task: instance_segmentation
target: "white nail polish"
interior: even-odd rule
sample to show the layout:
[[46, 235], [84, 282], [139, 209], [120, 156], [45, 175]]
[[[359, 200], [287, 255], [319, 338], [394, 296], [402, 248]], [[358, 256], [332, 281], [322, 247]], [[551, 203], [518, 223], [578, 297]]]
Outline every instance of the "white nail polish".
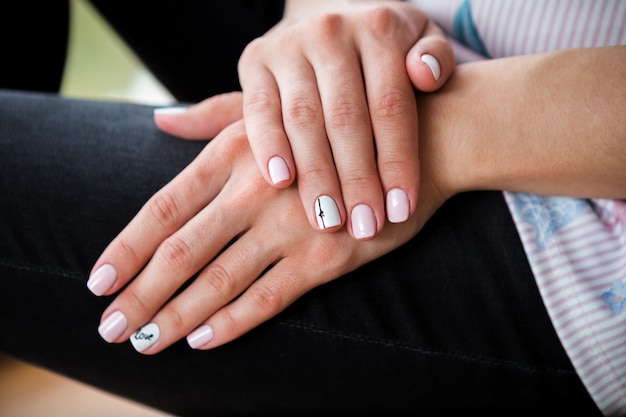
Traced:
[[435, 81], [438, 81], [441, 75], [441, 70], [440, 65], [437, 59], [433, 56], [429, 54], [425, 54], [421, 56], [421, 60], [429, 67], [433, 75]]
[[155, 115], [174, 115], [183, 113], [188, 109], [185, 107], [163, 107], [159, 108], [155, 108], [153, 111]]
[[131, 335], [130, 340], [133, 346], [138, 352], [142, 352], [157, 342], [160, 336], [160, 329], [156, 323], [149, 323]]
[[331, 197], [327, 196], [319, 196], [315, 203], [316, 217], [319, 228], [323, 230], [329, 228], [337, 226], [341, 223], [341, 220], [338, 208], [335, 202]]

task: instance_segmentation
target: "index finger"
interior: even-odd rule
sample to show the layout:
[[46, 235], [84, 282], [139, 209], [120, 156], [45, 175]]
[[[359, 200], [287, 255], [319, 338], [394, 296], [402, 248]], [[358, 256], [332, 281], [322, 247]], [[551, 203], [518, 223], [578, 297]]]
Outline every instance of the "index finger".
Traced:
[[[112, 294], [129, 282], [146, 264], [163, 241], [183, 225], [215, 197], [229, 176], [228, 170], [218, 169], [224, 163], [204, 164], [197, 162], [202, 158], [198, 157], [186, 168], [164, 187], [150, 198], [137, 214], [106, 248], [94, 265], [87, 284], [88, 288], [97, 296]], [[213, 152], [213, 158], [228, 158], [232, 152]], [[219, 142], [215, 141], [208, 144], [202, 152], [207, 152], [210, 148], [218, 146]], [[228, 128], [220, 135], [228, 135]]]

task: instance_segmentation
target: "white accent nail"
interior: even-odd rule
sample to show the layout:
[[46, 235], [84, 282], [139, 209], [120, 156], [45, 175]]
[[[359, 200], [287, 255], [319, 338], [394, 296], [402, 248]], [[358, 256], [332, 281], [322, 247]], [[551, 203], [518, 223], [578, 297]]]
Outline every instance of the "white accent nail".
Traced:
[[327, 196], [319, 196], [315, 203], [316, 217], [319, 228], [323, 230], [329, 228], [337, 226], [341, 223], [341, 220], [338, 208], [335, 202], [331, 197]]
[[130, 340], [133, 346], [138, 352], [142, 352], [157, 342], [160, 336], [160, 331], [159, 326], [155, 323], [149, 323], [131, 335]]
[[160, 108], [155, 108], [154, 110], [154, 114], [157, 115], [174, 115], [183, 113], [188, 110], [187, 109], [186, 107], [164, 107]]
[[429, 54], [425, 54], [421, 56], [421, 60], [429, 67], [433, 75], [435, 81], [438, 81], [441, 75], [441, 70], [440, 65], [437, 59], [433, 56]]

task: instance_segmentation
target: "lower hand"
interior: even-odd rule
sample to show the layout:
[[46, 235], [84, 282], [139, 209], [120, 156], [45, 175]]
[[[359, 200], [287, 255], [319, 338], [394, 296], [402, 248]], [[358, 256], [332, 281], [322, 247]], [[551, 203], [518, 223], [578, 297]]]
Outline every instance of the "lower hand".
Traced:
[[[355, 241], [345, 229], [331, 234], [319, 233], [310, 228], [295, 187], [279, 190], [270, 186], [259, 172], [250, 148], [243, 122], [239, 121], [231, 125], [210, 142], [196, 159], [170, 183], [152, 197], [129, 224], [109, 245], [94, 266], [92, 277], [113, 277], [112, 284], [98, 295], [113, 294], [125, 287], [103, 314], [100, 332], [108, 342], [118, 342], [136, 339], [136, 348], [146, 354], [155, 354], [188, 334], [189, 343], [193, 348], [209, 349], [233, 340], [277, 314], [309, 290], [336, 278], [396, 248], [415, 235], [444, 199], [427, 180], [423, 185], [421, 202], [416, 214], [408, 223], [389, 225], [376, 240]], [[187, 282], [191, 283], [185, 290], [172, 297]], [[209, 101], [198, 108], [212, 108]], [[140, 332], [134, 333], [148, 323], [153, 323]]]

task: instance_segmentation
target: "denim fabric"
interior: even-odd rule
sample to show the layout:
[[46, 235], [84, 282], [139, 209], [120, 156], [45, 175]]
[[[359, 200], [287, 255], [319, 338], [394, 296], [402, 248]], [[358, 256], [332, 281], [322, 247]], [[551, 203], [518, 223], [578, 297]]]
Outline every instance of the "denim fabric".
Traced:
[[305, 295], [282, 314], [234, 342], [212, 351], [193, 351], [183, 341], [154, 356], [141, 356], [128, 344], [106, 344], [97, 333], [100, 314], [111, 299], [94, 297], [86, 288], [87, 273], [100, 253], [150, 196], [192, 160], [204, 145], [163, 135], [153, 124], [150, 106], [64, 99], [53, 96], [3, 91], [0, 98], [0, 351], [134, 400], [183, 416], [230, 415], [396, 414], [433, 415], [476, 409], [490, 415], [507, 415], [520, 410], [555, 410], [590, 416], [598, 413], [563, 351], [544, 308], [501, 192], [478, 192], [459, 195], [447, 202], [414, 239], [386, 256]]

